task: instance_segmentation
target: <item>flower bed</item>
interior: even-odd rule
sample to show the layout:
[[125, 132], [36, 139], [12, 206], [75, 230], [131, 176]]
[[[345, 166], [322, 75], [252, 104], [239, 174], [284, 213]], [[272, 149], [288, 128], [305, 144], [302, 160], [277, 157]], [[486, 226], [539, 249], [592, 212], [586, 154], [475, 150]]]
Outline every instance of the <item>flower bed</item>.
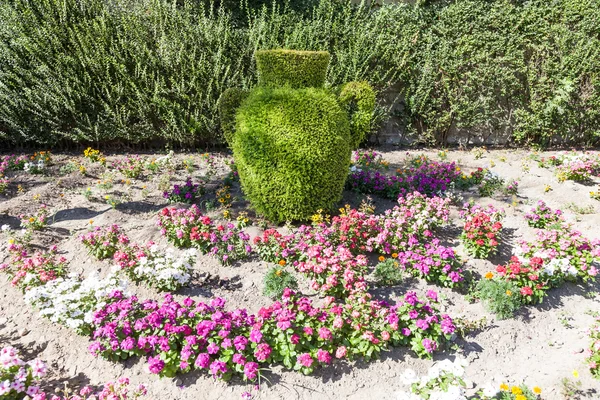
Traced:
[[471, 204], [466, 204], [460, 214], [465, 223], [460, 238], [467, 252], [472, 256], [476, 258], [485, 259], [496, 253], [501, 235], [502, 225], [501, 221], [504, 217], [504, 210], [498, 210], [490, 204], [485, 208], [480, 206]]

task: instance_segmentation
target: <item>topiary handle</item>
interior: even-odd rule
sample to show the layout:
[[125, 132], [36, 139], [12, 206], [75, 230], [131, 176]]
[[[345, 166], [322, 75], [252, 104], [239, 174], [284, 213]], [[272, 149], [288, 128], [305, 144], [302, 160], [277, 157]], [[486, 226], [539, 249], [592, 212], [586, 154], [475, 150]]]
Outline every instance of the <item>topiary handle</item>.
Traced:
[[375, 91], [367, 82], [361, 81], [359, 82], [351, 82], [347, 83], [343, 86], [339, 95], [339, 101], [342, 107], [346, 108], [349, 114], [351, 135], [351, 147], [356, 149], [370, 130], [375, 106]]
[[243, 101], [248, 95], [249, 91], [239, 88], [229, 88], [224, 91], [219, 98], [217, 103], [217, 107], [223, 135], [227, 143], [231, 146], [232, 141], [235, 130], [236, 120], [235, 122], [236, 111]]

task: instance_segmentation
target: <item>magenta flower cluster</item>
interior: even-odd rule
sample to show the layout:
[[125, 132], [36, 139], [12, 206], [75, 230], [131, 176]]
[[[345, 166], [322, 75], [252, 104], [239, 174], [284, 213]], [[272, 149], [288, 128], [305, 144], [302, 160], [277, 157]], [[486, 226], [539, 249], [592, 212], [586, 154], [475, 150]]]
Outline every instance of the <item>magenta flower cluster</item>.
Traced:
[[396, 305], [391, 307], [383, 302], [375, 301], [366, 293], [349, 295], [343, 304], [328, 296], [324, 307], [315, 307], [310, 300], [286, 289], [281, 301], [260, 310], [257, 315], [249, 314], [243, 309], [225, 311], [225, 299], [215, 298], [208, 304], [187, 298], [179, 304], [168, 293], [162, 303], [149, 300], [141, 301], [134, 297], [125, 298], [121, 292], [114, 292], [112, 302], [94, 314], [94, 323], [96, 328], [90, 350], [93, 354], [116, 360], [142, 355], [148, 357], [148, 368], [151, 373], [168, 376], [192, 370], [203, 370], [215, 377], [226, 380], [233, 375], [243, 376], [246, 380], [256, 380], [260, 366], [280, 362], [288, 368], [310, 373], [316, 366], [329, 364], [335, 359], [362, 357], [369, 359], [377, 356], [380, 351], [391, 346], [401, 345], [410, 346], [419, 356], [428, 356], [456, 330], [449, 316], [440, 314], [437, 308], [437, 293], [429, 291], [426, 299], [420, 299], [411, 291]]

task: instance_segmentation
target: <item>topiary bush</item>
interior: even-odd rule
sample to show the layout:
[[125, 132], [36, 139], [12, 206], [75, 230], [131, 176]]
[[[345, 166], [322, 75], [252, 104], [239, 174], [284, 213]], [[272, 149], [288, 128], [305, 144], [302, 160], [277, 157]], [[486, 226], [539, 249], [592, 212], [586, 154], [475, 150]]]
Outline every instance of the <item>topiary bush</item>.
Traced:
[[[373, 113], [374, 93], [367, 85], [359, 84], [360, 90], [341, 90], [346, 95], [339, 100], [333, 91], [322, 87], [323, 79], [327, 66], [328, 55], [321, 52], [299, 52], [275, 50], [271, 52], [260, 52], [257, 58], [261, 85], [250, 91], [235, 113], [235, 129], [231, 136], [231, 144], [243, 191], [257, 211], [275, 222], [307, 219], [319, 209], [330, 210], [340, 200], [348, 171], [352, 148], [363, 139], [366, 132], [363, 122], [351, 123]], [[345, 106], [351, 103], [356, 104], [356, 110], [349, 115]], [[230, 111], [222, 110], [221, 115], [228, 117], [232, 115]], [[231, 126], [231, 121], [227, 120], [221, 122], [225, 126]], [[226, 97], [233, 94], [225, 92]]]

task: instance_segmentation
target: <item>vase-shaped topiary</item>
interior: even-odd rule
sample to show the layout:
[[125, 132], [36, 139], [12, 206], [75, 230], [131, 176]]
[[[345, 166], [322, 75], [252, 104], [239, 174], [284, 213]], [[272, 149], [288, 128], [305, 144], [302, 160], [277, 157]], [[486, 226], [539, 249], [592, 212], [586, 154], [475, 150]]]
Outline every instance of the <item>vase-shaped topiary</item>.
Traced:
[[329, 210], [340, 200], [350, 164], [351, 150], [357, 146], [369, 131], [375, 103], [374, 90], [366, 82], [350, 82], [337, 89], [328, 89], [324, 85], [330, 57], [328, 52], [291, 51], [287, 50], [256, 51], [259, 78], [257, 87], [249, 91], [230, 89], [224, 92], [219, 101], [219, 110], [225, 138], [233, 151], [243, 191], [256, 210], [271, 220], [277, 222], [307, 219], [319, 209]]

